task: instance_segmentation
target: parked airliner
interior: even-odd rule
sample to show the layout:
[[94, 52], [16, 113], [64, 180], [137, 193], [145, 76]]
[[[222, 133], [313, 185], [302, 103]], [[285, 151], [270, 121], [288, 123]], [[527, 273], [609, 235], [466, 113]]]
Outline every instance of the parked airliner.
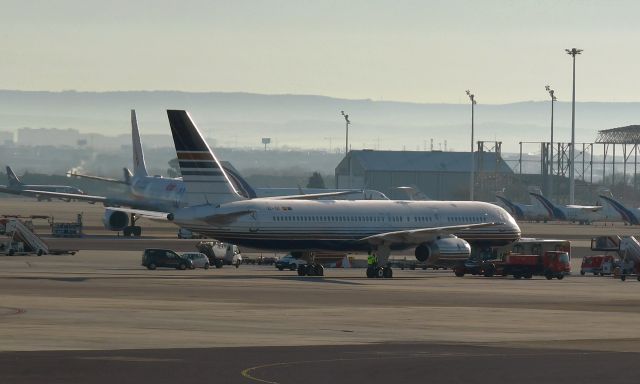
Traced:
[[380, 267], [367, 269], [367, 277], [392, 277], [392, 270], [385, 265], [392, 250], [414, 248], [417, 260], [433, 263], [440, 257], [469, 258], [473, 247], [480, 249], [512, 243], [520, 237], [520, 230], [514, 219], [501, 207], [485, 202], [362, 200], [302, 200], [298, 197], [274, 199], [260, 198], [248, 199], [240, 195], [186, 111], [182, 110], [167, 110], [168, 117], [180, 167], [186, 189], [185, 196], [187, 206], [174, 211], [167, 217], [175, 224], [228, 243], [255, 247], [263, 249], [301, 251], [310, 263], [297, 269], [299, 275], [324, 275], [322, 266], [313, 262], [312, 251], [323, 250], [360, 251], [374, 250], [377, 254]]
[[72, 186], [60, 185], [30, 185], [22, 183], [10, 166], [6, 166], [6, 170], [8, 181], [8, 186], [0, 186], [0, 192], [11, 194], [34, 196], [41, 200], [46, 199], [50, 200], [52, 198], [44, 195], [45, 194], [36, 195], [31, 192], [40, 192], [44, 193], [47, 192], [66, 193], [78, 195], [84, 195], [85, 193], [80, 189]]
[[[142, 217], [159, 220], [166, 220], [167, 214], [185, 205], [183, 198], [185, 188], [181, 178], [166, 178], [159, 176], [150, 176], [147, 170], [139, 132], [135, 110], [131, 110], [132, 143], [133, 151], [133, 174], [125, 168], [123, 181], [95, 176], [70, 174], [68, 175], [124, 184], [128, 186], [128, 196], [122, 197], [117, 197], [82, 195], [72, 192], [34, 190], [30, 188], [21, 189], [21, 194], [39, 197], [73, 199], [91, 202], [100, 202], [106, 207], [102, 222], [107, 230], [122, 231], [125, 236], [141, 236], [142, 228], [136, 224], [137, 219]], [[344, 195], [360, 194], [364, 198], [387, 198], [378, 191], [357, 191], [351, 190], [337, 191], [333, 190], [316, 193], [303, 192], [302, 198], [308, 199], [334, 197]], [[247, 198], [252, 198], [258, 195], [240, 175], [229, 166], [224, 168], [237, 191]]]
[[598, 205], [594, 206], [570, 205], [559, 205], [555, 204], [545, 197], [540, 193], [530, 192], [530, 195], [537, 199], [546, 210], [551, 217], [556, 220], [563, 221], [577, 222], [581, 224], [589, 224], [595, 221], [607, 221], [617, 218], [612, 215], [610, 215], [603, 211], [603, 206]]

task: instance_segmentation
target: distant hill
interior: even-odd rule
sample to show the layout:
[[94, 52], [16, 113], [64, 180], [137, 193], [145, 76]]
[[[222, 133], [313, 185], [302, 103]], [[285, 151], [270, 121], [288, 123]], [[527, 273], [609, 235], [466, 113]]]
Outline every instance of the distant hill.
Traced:
[[[273, 146], [307, 148], [344, 148], [344, 121], [339, 112], [343, 110], [351, 116], [350, 139], [352, 149], [371, 148], [405, 150], [428, 149], [433, 138], [435, 149], [443, 148], [446, 139], [448, 149], [465, 150], [469, 149], [470, 109], [469, 104], [430, 104], [365, 100], [351, 100], [309, 95], [266, 95], [243, 93], [196, 93], [169, 91], [84, 92], [36, 92], [0, 90], [0, 131], [14, 131], [21, 127], [49, 127], [78, 129], [82, 133], [100, 133], [108, 135], [128, 134], [129, 130], [129, 110], [135, 108], [138, 112], [140, 127], [143, 136], [169, 133], [164, 109], [177, 108], [189, 110], [203, 132], [215, 141], [216, 145], [226, 147], [242, 146], [259, 147], [261, 137], [271, 137]], [[514, 152], [518, 150], [518, 142], [548, 140], [549, 132], [550, 104], [546, 101], [491, 105], [477, 104], [476, 109], [476, 139], [503, 141], [503, 151]], [[597, 130], [640, 123], [640, 103], [580, 102], [576, 105], [577, 141], [594, 141]], [[570, 136], [571, 103], [563, 100], [556, 104], [556, 140], [568, 140]]]

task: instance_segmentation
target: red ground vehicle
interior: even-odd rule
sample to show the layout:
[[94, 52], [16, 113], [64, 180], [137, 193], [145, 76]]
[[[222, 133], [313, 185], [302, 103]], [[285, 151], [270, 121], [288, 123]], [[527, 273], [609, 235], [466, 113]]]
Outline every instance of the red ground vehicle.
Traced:
[[585, 256], [582, 261], [580, 272], [581, 275], [585, 275], [587, 273], [593, 273], [594, 276], [600, 274], [602, 277], [606, 274], [612, 274], [614, 269], [616, 265], [615, 261], [615, 257], [612, 255], [596, 255], [592, 256]]
[[483, 275], [489, 277], [495, 275], [512, 276], [517, 279], [524, 277], [528, 279], [535, 275], [545, 276], [549, 280], [554, 278], [561, 279], [566, 275], [570, 274], [570, 264], [569, 253], [562, 251], [547, 251], [541, 255], [532, 255], [512, 254], [506, 255], [504, 261], [493, 261], [485, 262], [482, 267]]

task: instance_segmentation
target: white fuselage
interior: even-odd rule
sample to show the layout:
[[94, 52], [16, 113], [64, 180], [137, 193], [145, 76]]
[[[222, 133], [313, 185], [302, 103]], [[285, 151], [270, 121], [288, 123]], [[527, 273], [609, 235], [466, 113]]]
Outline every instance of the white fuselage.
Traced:
[[[335, 250], [354, 251], [367, 249], [370, 245], [360, 240], [366, 237], [389, 232], [480, 223], [498, 223], [495, 225], [461, 231], [455, 235], [471, 243], [490, 246], [509, 244], [520, 237], [520, 230], [514, 219], [502, 208], [489, 203], [479, 202], [424, 201], [346, 200], [286, 200], [255, 199], [230, 202], [217, 207], [205, 205], [182, 208], [175, 213], [173, 220], [178, 225], [222, 241], [265, 249], [292, 250]], [[238, 212], [247, 212], [222, 223], [210, 218]], [[391, 245], [396, 249], [409, 248], [414, 243]]]

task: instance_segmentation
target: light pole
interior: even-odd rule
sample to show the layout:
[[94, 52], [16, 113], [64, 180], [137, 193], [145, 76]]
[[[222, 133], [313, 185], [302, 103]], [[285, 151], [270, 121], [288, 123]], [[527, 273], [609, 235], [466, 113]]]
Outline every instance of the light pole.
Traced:
[[583, 50], [581, 49], [573, 48], [571, 49], [565, 49], [566, 53], [572, 56], [573, 62], [573, 76], [572, 99], [572, 126], [571, 137], [570, 160], [569, 179], [570, 192], [569, 190], [570, 198], [570, 204], [575, 204], [575, 187], [574, 172], [575, 168], [574, 163], [575, 139], [575, 61], [576, 55], [580, 55]]
[[[347, 113], [346, 115], [344, 111], [341, 111], [341, 115], [344, 117], [345, 121], [346, 134], [345, 139], [345, 159], [348, 155], [349, 149], [349, 125], [351, 124], [349, 119], [349, 115]], [[349, 188], [351, 188], [352, 181], [351, 168], [351, 160], [349, 157], [348, 161], [349, 173]]]
[[550, 96], [551, 100], [551, 124], [550, 147], [550, 170], [549, 189], [549, 193], [551, 198], [553, 195], [553, 188], [554, 162], [553, 158], [554, 144], [554, 103], [557, 99], [554, 94], [554, 90], [550, 88], [550, 86], [546, 84], [545, 88], [548, 92]]
[[470, 183], [470, 201], [474, 201], [474, 187], [475, 169], [474, 146], [474, 107], [476, 103], [475, 96], [468, 90], [466, 90], [466, 94], [467, 94], [471, 102], [471, 148], [470, 146], [471, 152], [471, 160]]

